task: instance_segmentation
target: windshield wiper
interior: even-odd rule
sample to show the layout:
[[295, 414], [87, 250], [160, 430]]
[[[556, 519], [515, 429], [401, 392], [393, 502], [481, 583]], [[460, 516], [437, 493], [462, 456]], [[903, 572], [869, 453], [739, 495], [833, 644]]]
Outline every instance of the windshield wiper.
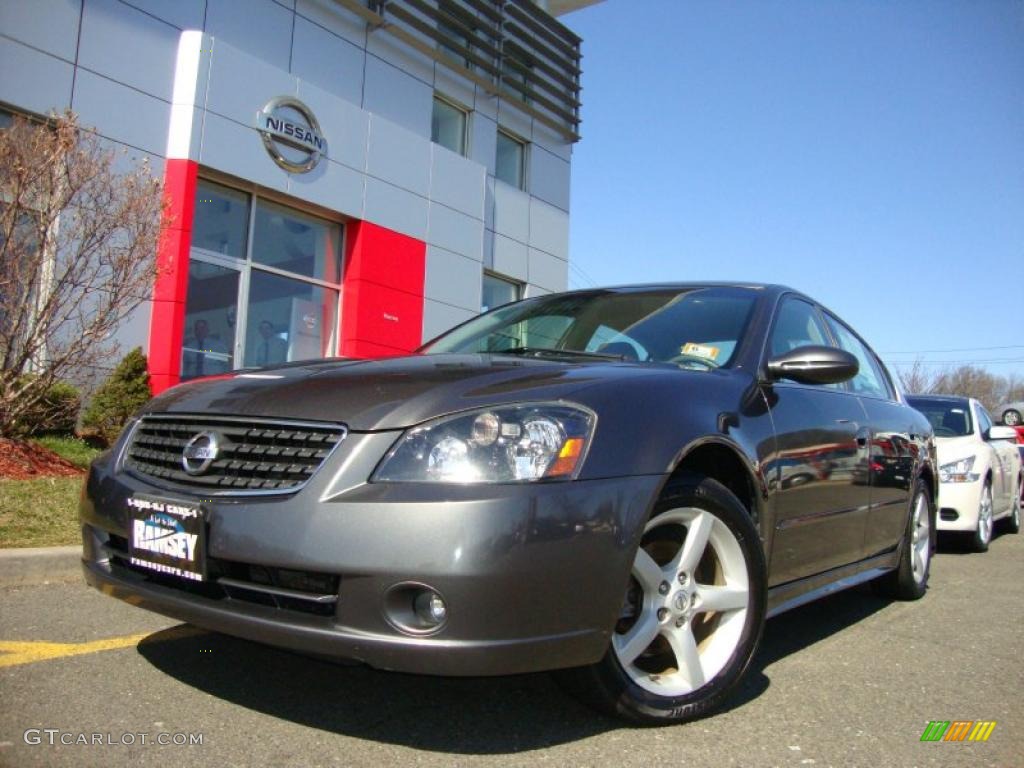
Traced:
[[561, 356], [568, 357], [584, 357], [611, 360], [624, 361], [628, 358], [624, 355], [568, 349], [549, 348], [530, 346], [516, 346], [505, 349], [497, 350], [489, 350], [488, 354], [535, 355]]

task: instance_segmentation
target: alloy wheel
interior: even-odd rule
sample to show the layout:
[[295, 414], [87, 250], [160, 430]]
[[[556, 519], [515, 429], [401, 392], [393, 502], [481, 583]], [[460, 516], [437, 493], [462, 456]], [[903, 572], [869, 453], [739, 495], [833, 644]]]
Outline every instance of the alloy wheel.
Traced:
[[980, 503], [977, 535], [980, 543], [985, 544], [989, 543], [991, 539], [993, 526], [993, 506], [991, 490], [991, 486], [986, 486], [983, 490]]
[[924, 493], [919, 493], [915, 501], [913, 516], [911, 541], [912, 553], [912, 571], [915, 582], [919, 584], [925, 580], [928, 570], [928, 564], [931, 552], [930, 541], [930, 518], [928, 500]]
[[702, 687], [723, 669], [739, 646], [750, 599], [749, 575], [741, 546], [728, 526], [709, 511], [692, 507], [670, 509], [648, 522], [632, 568], [632, 578], [622, 615], [611, 643], [618, 660], [632, 681], [647, 691], [662, 696], [682, 696]]

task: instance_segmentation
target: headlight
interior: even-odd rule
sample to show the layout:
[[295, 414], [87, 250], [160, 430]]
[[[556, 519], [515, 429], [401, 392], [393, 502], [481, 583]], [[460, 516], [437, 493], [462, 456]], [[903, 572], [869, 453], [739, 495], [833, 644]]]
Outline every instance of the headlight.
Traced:
[[975, 461], [976, 456], [971, 456], [960, 460], [942, 465], [939, 469], [940, 481], [944, 483], [952, 483], [973, 482], [979, 480], [979, 474], [970, 474]]
[[596, 421], [592, 413], [581, 408], [559, 404], [527, 404], [484, 409], [442, 418], [412, 429], [405, 433], [378, 466], [370, 481], [411, 482], [503, 483], [570, 479], [575, 476], [585, 455]]

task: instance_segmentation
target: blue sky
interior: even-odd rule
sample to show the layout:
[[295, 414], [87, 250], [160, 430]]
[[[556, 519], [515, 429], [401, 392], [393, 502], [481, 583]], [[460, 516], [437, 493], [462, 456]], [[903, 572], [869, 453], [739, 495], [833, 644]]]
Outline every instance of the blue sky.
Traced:
[[887, 361], [1015, 361], [982, 363], [994, 373], [1024, 375], [1024, 0], [748, 0], [609, 0], [563, 19], [584, 39], [583, 138], [573, 155], [570, 283], [573, 287], [665, 280], [734, 279], [785, 283], [811, 294], [853, 325]]

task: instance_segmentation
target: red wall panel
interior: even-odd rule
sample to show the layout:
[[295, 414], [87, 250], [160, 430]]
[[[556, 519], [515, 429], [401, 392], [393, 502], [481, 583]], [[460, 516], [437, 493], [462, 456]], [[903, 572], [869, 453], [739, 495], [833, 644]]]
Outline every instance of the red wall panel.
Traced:
[[426, 243], [367, 222], [353, 222], [346, 225], [346, 247], [340, 335], [340, 353], [345, 356], [373, 357], [410, 352], [420, 346], [422, 338]]
[[150, 328], [148, 363], [152, 393], [157, 394], [180, 381], [181, 351], [184, 333], [185, 303], [187, 291], [189, 254], [191, 239], [198, 166], [194, 161], [183, 159], [166, 159], [163, 192], [166, 205], [157, 257], [158, 272], [154, 286]]

